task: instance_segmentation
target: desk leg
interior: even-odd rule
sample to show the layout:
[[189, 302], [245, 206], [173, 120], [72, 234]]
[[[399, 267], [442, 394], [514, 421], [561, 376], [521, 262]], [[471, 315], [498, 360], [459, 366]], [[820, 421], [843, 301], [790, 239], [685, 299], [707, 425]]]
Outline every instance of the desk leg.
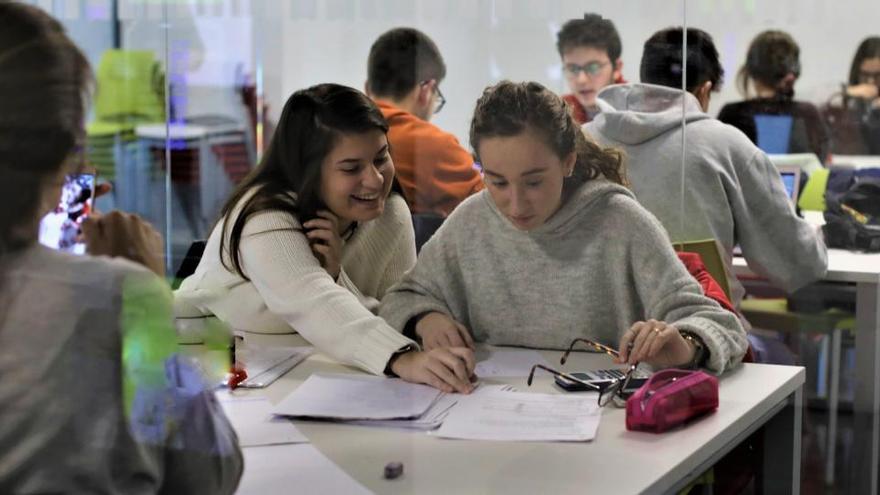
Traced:
[[855, 418], [855, 450], [850, 475], [851, 484], [850, 489], [851, 493], [878, 494], [878, 465], [880, 461], [880, 397], [880, 340], [877, 335], [880, 330], [880, 303], [877, 284], [865, 283], [858, 283], [856, 303], [856, 382], [854, 408]]
[[761, 478], [763, 489], [762, 493], [769, 494], [799, 494], [801, 477], [801, 446], [802, 430], [803, 388], [801, 385], [788, 399], [788, 404], [764, 425], [763, 446], [763, 474]]

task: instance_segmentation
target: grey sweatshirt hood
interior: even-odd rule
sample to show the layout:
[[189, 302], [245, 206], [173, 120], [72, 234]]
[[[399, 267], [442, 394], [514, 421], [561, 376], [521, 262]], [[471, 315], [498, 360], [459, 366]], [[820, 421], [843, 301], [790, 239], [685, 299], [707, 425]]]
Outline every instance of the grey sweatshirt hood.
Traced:
[[606, 87], [598, 95], [597, 102], [601, 112], [594, 120], [608, 138], [626, 145], [637, 145], [656, 138], [662, 134], [681, 127], [682, 121], [682, 105], [685, 110], [685, 119], [687, 123], [712, 118], [703, 112], [699, 102], [692, 94], [673, 88], [647, 84], [634, 83]]

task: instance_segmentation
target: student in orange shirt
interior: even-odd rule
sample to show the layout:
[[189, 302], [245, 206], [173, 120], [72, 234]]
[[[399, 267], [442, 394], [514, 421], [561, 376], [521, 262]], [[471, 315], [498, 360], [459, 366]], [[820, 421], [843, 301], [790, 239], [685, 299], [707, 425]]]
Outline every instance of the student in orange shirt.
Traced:
[[445, 100], [438, 86], [446, 74], [446, 67], [437, 46], [427, 35], [413, 28], [395, 28], [381, 35], [372, 45], [368, 60], [368, 77], [365, 88], [368, 95], [375, 100], [389, 124], [388, 138], [391, 145], [391, 154], [406, 201], [413, 213], [432, 213], [445, 217], [464, 199], [483, 188], [482, 178], [474, 166], [473, 156], [459, 144], [455, 136], [430, 123], [430, 118], [444, 107]]
[[590, 122], [599, 110], [596, 101], [596, 94], [607, 85], [625, 83], [622, 74], [623, 63], [621, 59], [622, 45], [619, 35], [613, 23], [597, 14], [588, 13], [581, 19], [572, 19], [565, 23], [557, 35], [557, 46], [563, 65], [563, 74], [572, 93], [563, 96], [564, 101], [570, 106], [573, 118], [580, 125]]

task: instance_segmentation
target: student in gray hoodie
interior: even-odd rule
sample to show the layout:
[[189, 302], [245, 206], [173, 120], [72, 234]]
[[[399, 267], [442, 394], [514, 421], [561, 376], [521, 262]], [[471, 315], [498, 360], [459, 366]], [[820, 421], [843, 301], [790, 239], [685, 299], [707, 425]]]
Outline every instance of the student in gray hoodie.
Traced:
[[621, 349], [621, 362], [645, 361], [654, 367], [703, 366], [719, 374], [739, 363], [746, 350], [746, 335], [736, 316], [702, 294], [701, 288], [677, 258], [660, 223], [638, 203], [627, 187], [620, 154], [587, 141], [560, 98], [539, 84], [504, 82], [487, 89], [478, 101], [469, 137], [488, 188], [462, 202], [424, 247], [416, 265], [383, 299], [380, 314], [393, 326], [420, 339], [426, 348], [469, 345], [473, 342], [555, 349], [566, 348], [573, 338], [586, 337]]
[[[706, 112], [712, 91], [719, 89], [723, 74], [716, 49], [709, 35], [698, 29], [688, 28], [687, 92], [682, 92], [682, 28], [670, 28], [658, 32], [645, 42], [640, 70], [642, 83], [613, 86], [601, 91], [599, 102], [602, 113], [583, 128], [601, 144], [622, 149], [628, 157], [628, 171], [633, 190], [640, 203], [657, 217], [675, 242], [713, 238], [723, 247], [722, 257], [730, 270], [733, 249], [738, 244], [752, 269], [786, 291], [793, 291], [824, 276], [827, 268], [826, 247], [815, 229], [796, 215], [785, 192], [779, 173], [765, 154], [737, 129], [711, 118]], [[730, 277], [733, 304], [738, 307], [744, 293], [743, 287], [734, 277]], [[684, 108], [686, 146], [682, 152], [682, 112]], [[682, 173], [685, 181], [682, 199]]]

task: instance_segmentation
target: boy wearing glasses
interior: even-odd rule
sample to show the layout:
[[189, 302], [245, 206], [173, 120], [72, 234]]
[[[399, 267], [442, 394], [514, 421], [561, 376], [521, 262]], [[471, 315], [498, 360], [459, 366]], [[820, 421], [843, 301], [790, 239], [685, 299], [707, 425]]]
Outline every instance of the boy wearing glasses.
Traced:
[[381, 35], [372, 45], [368, 60], [368, 78], [365, 85], [366, 93], [377, 103], [389, 125], [388, 138], [397, 177], [411, 211], [416, 214], [430, 213], [445, 217], [464, 199], [483, 188], [483, 182], [473, 163], [472, 155], [461, 146], [455, 136], [430, 123], [431, 117], [442, 109], [446, 101], [438, 86], [446, 75], [446, 67], [437, 46], [427, 35], [413, 28], [395, 28]]
[[574, 119], [580, 125], [590, 122], [598, 111], [596, 96], [601, 89], [609, 85], [623, 83], [621, 54], [622, 47], [619, 35], [613, 23], [597, 14], [588, 13], [581, 19], [573, 19], [565, 23], [557, 35], [557, 46], [563, 65], [563, 74], [572, 93], [562, 97], [571, 108]]

